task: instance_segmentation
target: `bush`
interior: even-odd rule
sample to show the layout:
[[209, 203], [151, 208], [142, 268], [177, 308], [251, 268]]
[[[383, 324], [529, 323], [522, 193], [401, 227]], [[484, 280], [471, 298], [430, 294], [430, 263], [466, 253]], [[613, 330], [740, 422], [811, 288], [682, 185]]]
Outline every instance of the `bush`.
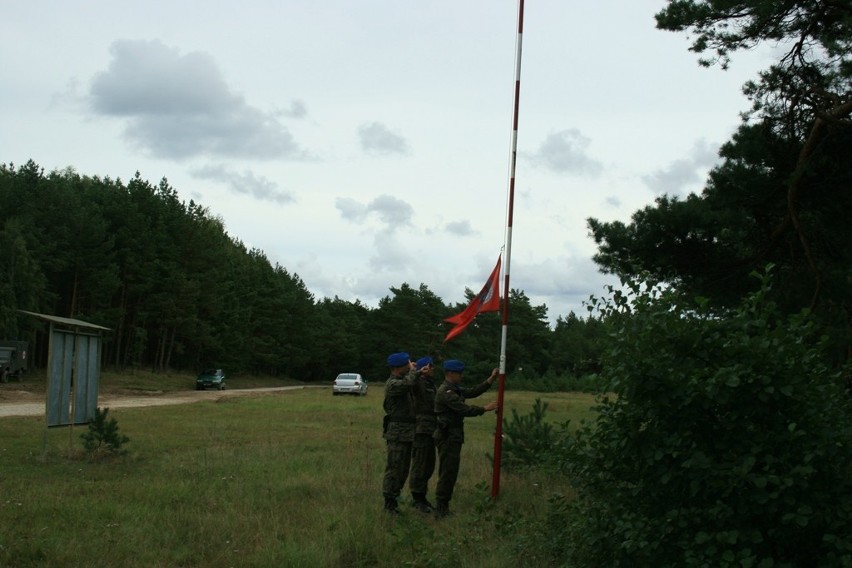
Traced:
[[567, 374], [559, 374], [549, 371], [541, 376], [530, 376], [524, 375], [520, 377], [513, 375], [507, 379], [505, 389], [510, 390], [520, 390], [534, 392], [584, 392], [589, 393], [600, 392], [603, 386], [600, 376], [596, 374], [589, 374], [578, 376]]
[[823, 342], [808, 312], [783, 318], [767, 298], [770, 280], [763, 276], [763, 286], [731, 314], [713, 313], [703, 301], [687, 302], [672, 292], [632, 284], [630, 295], [617, 294], [602, 306], [606, 318], [619, 322], [603, 367], [612, 397], [601, 397], [595, 425], [587, 424], [573, 435], [575, 443], [562, 445], [568, 454], [565, 465], [578, 496], [567, 515], [565, 500], [557, 501], [550, 521], [553, 538], [568, 536], [569, 545], [561, 549], [567, 563], [579, 566], [803, 566], [852, 566], [852, 413], [837, 370], [827, 366]]

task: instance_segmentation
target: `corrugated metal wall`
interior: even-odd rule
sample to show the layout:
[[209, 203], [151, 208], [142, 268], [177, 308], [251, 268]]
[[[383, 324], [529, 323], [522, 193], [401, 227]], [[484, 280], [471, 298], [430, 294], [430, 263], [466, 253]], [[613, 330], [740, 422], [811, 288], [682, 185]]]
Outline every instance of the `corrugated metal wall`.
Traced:
[[52, 330], [50, 344], [51, 348], [46, 409], [48, 427], [89, 423], [94, 419], [97, 407], [100, 367], [100, 336], [75, 333], [62, 330]]

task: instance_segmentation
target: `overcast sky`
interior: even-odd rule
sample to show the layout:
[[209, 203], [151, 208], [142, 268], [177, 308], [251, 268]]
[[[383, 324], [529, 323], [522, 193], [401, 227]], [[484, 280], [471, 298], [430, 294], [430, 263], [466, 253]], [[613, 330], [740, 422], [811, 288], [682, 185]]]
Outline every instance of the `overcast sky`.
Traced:
[[[165, 176], [184, 201], [195, 200], [223, 220], [228, 233], [300, 277], [316, 298], [333, 297], [374, 305], [394, 287], [425, 284], [447, 303], [463, 302], [465, 287], [478, 292], [493, 267], [505, 241], [518, 0], [282, 0], [202, 1], [31, 0], [3, 3], [0, 30], [0, 162], [19, 165], [31, 159], [48, 171], [70, 167], [84, 175], [131, 179], [136, 171], [155, 185]], [[583, 302], [616, 281], [599, 273], [591, 258], [596, 248], [588, 235], [587, 218], [625, 221], [660, 194], [681, 195], [701, 190], [706, 174], [748, 105], [740, 86], [770, 62], [758, 52], [736, 56], [729, 71], [700, 68], [685, 36], [656, 30], [653, 15], [666, 4], [663, 0], [529, 0], [525, 9], [510, 284], [524, 291], [534, 305], [546, 304], [551, 322], [571, 311], [585, 317]]]

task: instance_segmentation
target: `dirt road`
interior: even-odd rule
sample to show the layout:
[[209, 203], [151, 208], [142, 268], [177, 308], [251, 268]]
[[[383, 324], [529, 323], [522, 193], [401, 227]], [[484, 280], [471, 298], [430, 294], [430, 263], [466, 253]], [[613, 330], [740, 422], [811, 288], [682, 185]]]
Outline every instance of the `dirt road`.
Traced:
[[[206, 400], [215, 400], [226, 397], [255, 395], [274, 392], [307, 388], [329, 388], [320, 386], [299, 386], [293, 386], [215, 391], [185, 391], [166, 394], [146, 395], [129, 395], [101, 394], [98, 399], [98, 406], [102, 408], [121, 408], [185, 404]], [[44, 395], [37, 395], [24, 391], [6, 391], [6, 394], [15, 395], [4, 397], [0, 402], [0, 418], [15, 416], [31, 416], [44, 415], [46, 411]]]

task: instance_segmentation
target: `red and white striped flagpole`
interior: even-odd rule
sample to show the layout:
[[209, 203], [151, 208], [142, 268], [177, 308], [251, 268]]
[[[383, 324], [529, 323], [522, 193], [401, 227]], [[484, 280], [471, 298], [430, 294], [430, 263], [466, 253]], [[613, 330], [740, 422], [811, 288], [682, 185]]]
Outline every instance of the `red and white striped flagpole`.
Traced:
[[516, 45], [515, 76], [513, 115], [512, 146], [511, 152], [506, 237], [505, 252], [503, 296], [501, 309], [502, 321], [501, 347], [499, 364], [497, 422], [495, 434], [494, 451], [493, 476], [491, 494], [492, 499], [496, 499], [499, 494], [500, 484], [500, 471], [502, 448], [502, 429], [504, 392], [506, 369], [506, 353], [509, 305], [511, 253], [513, 214], [517, 144], [520, 79], [523, 29], [524, 0], [519, 0], [518, 17], [518, 31]]

